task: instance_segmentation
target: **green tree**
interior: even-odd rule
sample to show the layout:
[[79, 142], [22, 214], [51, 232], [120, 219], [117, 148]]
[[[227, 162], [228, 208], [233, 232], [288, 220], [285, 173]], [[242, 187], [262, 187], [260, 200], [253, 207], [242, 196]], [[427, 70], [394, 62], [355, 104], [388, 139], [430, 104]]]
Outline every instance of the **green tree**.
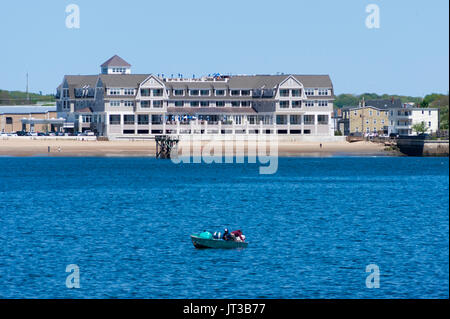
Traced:
[[412, 125], [412, 128], [415, 132], [419, 134], [423, 134], [427, 132], [428, 130], [428, 129], [425, 123], [423, 122]]

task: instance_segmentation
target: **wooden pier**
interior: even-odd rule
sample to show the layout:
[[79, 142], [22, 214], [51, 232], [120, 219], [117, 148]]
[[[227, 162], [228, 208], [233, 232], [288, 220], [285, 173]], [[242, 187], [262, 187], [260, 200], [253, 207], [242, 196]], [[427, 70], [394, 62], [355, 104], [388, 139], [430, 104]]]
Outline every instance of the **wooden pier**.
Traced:
[[171, 153], [174, 148], [177, 148], [179, 142], [179, 138], [165, 135], [161, 135], [159, 136], [155, 136], [156, 146], [156, 158], [159, 159], [170, 159], [171, 157]]

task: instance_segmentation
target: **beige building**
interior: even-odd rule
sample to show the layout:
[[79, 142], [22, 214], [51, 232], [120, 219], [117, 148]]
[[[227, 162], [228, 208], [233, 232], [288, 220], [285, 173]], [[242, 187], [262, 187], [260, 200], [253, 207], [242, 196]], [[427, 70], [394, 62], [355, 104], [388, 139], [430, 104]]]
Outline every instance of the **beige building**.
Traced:
[[352, 133], [369, 133], [388, 134], [389, 118], [389, 111], [380, 109], [370, 106], [362, 107], [348, 109], [343, 112], [343, 119], [348, 119], [349, 127], [349, 131]]
[[9, 133], [21, 131], [32, 132], [49, 132], [58, 130], [58, 125], [56, 125], [57, 117], [56, 106], [0, 106], [0, 133]]
[[370, 133], [408, 135], [416, 135], [413, 129], [414, 124], [424, 123], [427, 129], [427, 133], [432, 134], [439, 130], [439, 109], [433, 108], [423, 108], [413, 107], [408, 103], [402, 103], [400, 99], [392, 99], [390, 100], [378, 100], [362, 101], [359, 106], [342, 108], [342, 117], [338, 123], [338, 129], [346, 135], [354, 133], [361, 133], [365, 134]]

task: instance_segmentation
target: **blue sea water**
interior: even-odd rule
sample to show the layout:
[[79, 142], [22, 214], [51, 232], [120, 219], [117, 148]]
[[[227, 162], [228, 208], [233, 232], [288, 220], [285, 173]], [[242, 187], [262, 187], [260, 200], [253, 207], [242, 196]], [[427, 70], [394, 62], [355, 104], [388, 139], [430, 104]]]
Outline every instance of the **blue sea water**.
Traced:
[[[147, 158], [0, 158], [0, 298], [449, 298], [449, 158], [365, 157], [334, 157], [329, 158], [280, 158], [278, 172], [274, 175], [259, 175], [258, 164], [180, 164]], [[249, 248], [242, 250], [195, 250], [188, 235], [201, 230], [220, 231], [225, 227], [242, 229], [250, 243]], [[80, 269], [80, 289], [66, 289], [66, 267], [75, 263]], [[375, 263], [380, 269], [380, 289], [366, 288], [366, 267]]]

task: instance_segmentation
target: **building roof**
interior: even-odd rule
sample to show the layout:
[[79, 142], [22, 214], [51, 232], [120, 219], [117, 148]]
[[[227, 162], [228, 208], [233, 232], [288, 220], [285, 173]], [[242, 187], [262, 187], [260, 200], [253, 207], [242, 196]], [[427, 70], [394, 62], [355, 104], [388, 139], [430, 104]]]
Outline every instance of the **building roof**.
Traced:
[[87, 108], [83, 108], [76, 111], [76, 112], [81, 113], [92, 113], [93, 111], [91, 107], [85, 107]]
[[46, 106], [26, 105], [15, 105], [11, 106], [0, 106], [0, 114], [44, 114], [50, 112], [56, 112], [57, 110], [56, 106]]
[[[208, 89], [212, 90], [217, 89], [272, 89], [277, 88], [280, 84], [291, 76], [291, 75], [239, 75], [237, 76], [230, 76], [227, 81], [204, 81], [200, 80], [196, 81], [191, 80], [179, 81], [172, 81], [155, 76], [169, 89], [170, 98], [183, 99], [212, 99], [207, 96], [201, 97], [193, 97], [189, 96], [177, 97], [173, 96], [171, 90], [174, 89]], [[66, 75], [65, 77], [69, 86], [69, 95], [72, 100], [74, 97], [74, 89], [78, 88], [82, 88], [86, 86], [94, 88], [100, 77], [104, 87], [123, 88], [138, 88], [142, 82], [151, 76], [151, 74], [101, 74], [99, 75]], [[306, 88], [332, 88], [333, 86], [329, 75], [292, 75], [297, 80]], [[228, 100], [231, 98], [241, 99], [244, 97], [232, 97], [228, 96], [224, 99]], [[330, 96], [319, 97], [313, 99], [330, 99]]]
[[136, 88], [146, 79], [151, 75], [149, 74], [101, 74], [100, 77], [103, 83], [104, 87], [127, 88]]
[[[268, 89], [277, 87], [281, 83], [289, 77], [292, 76], [290, 75], [245, 75], [241, 76], [231, 76], [228, 83], [230, 88], [263, 88], [263, 87]], [[332, 83], [329, 75], [292, 75], [293, 77], [303, 84], [304, 88], [332, 88]]]
[[102, 68], [107, 67], [131, 67], [131, 65], [127, 62], [117, 55], [115, 55], [109, 59], [101, 65]]
[[369, 100], [365, 102], [365, 105], [368, 106], [372, 106], [379, 109], [386, 109], [401, 108], [404, 106], [403, 105], [400, 99], [382, 99], [378, 100]]

